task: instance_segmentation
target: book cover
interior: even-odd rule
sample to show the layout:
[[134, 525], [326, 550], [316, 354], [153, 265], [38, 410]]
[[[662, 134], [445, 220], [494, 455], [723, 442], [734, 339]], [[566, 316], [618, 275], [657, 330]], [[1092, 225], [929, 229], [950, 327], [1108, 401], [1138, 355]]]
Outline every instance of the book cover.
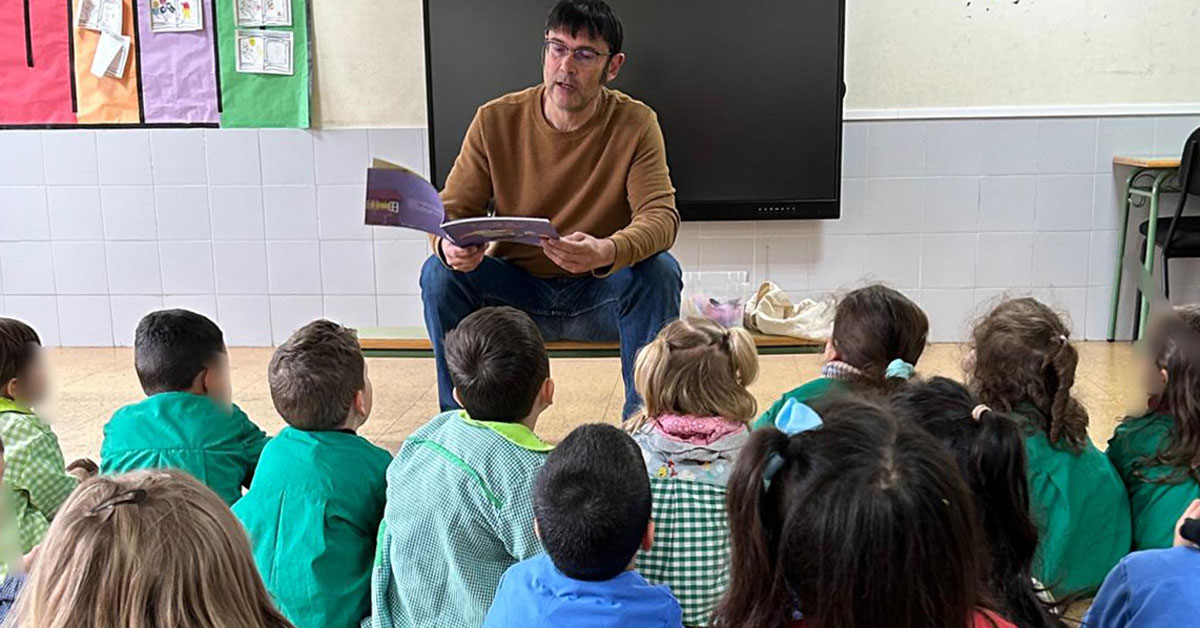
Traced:
[[432, 184], [415, 172], [376, 158], [367, 175], [365, 220], [368, 225], [401, 227], [417, 230], [443, 238], [459, 246], [465, 247], [502, 241], [538, 246], [543, 238], [556, 239], [560, 236], [547, 218], [489, 216], [446, 221], [444, 208], [439, 194]]

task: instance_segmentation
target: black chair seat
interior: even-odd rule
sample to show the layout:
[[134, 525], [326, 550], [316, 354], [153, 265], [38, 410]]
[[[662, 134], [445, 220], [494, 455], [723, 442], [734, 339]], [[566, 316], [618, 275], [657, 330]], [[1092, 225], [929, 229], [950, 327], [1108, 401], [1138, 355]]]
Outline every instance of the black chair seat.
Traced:
[[[1170, 247], [1169, 257], [1200, 257], [1200, 216], [1184, 216], [1180, 219]], [[1158, 218], [1157, 223], [1157, 229], [1155, 241], [1156, 247], [1165, 248], [1172, 218]], [[1138, 229], [1144, 238], [1147, 234], [1149, 221], [1143, 221]]]

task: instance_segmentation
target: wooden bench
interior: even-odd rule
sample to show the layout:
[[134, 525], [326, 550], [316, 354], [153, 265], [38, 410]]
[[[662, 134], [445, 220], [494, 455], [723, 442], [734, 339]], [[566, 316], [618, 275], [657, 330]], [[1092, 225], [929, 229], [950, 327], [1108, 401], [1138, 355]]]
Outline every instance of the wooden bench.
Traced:
[[[424, 327], [378, 327], [359, 329], [360, 344], [368, 357], [433, 357], [432, 346]], [[619, 345], [615, 342], [596, 342], [554, 341], [546, 344], [551, 357], [570, 358], [615, 357], [620, 356]], [[816, 353], [823, 351], [824, 341], [754, 334], [754, 339], [761, 355]]]

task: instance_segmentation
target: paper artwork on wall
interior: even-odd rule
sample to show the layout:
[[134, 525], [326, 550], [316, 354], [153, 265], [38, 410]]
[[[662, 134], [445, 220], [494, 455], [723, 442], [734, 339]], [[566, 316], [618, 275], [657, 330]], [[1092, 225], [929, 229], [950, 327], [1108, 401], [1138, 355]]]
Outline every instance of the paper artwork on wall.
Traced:
[[103, 32], [100, 37], [90, 70], [93, 75], [99, 77], [123, 78], [128, 60], [131, 42], [131, 38], [127, 36], [113, 35], [107, 32]]
[[233, 0], [236, 6], [237, 26], [292, 26], [291, 0]]
[[185, 32], [203, 30], [202, 0], [150, 0], [151, 31], [156, 32]]
[[238, 30], [236, 34], [237, 42], [237, 72], [247, 73], [289, 75], [293, 75], [293, 38], [291, 32], [264, 30]]
[[76, 25], [80, 28], [120, 35], [123, 23], [123, 9], [121, 0], [79, 0]]

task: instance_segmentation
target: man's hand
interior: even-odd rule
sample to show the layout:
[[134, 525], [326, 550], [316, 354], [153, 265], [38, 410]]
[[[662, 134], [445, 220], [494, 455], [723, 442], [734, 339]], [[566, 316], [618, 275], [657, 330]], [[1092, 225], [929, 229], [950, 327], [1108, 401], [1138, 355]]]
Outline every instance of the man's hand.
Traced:
[[479, 245], [467, 247], [460, 247], [444, 239], [439, 240], [442, 252], [447, 263], [452, 269], [461, 272], [473, 272], [482, 262], [486, 252], [486, 245]]
[[610, 266], [615, 262], [616, 245], [610, 238], [599, 239], [580, 232], [575, 232], [558, 240], [544, 239], [541, 246], [548, 258], [561, 268], [572, 274], [581, 274], [588, 273], [596, 269]]
[[1196, 544], [1182, 536], [1181, 530], [1185, 522], [1189, 519], [1200, 519], [1200, 499], [1191, 501], [1191, 503], [1177, 522], [1175, 528], [1174, 547], [1196, 547]]

